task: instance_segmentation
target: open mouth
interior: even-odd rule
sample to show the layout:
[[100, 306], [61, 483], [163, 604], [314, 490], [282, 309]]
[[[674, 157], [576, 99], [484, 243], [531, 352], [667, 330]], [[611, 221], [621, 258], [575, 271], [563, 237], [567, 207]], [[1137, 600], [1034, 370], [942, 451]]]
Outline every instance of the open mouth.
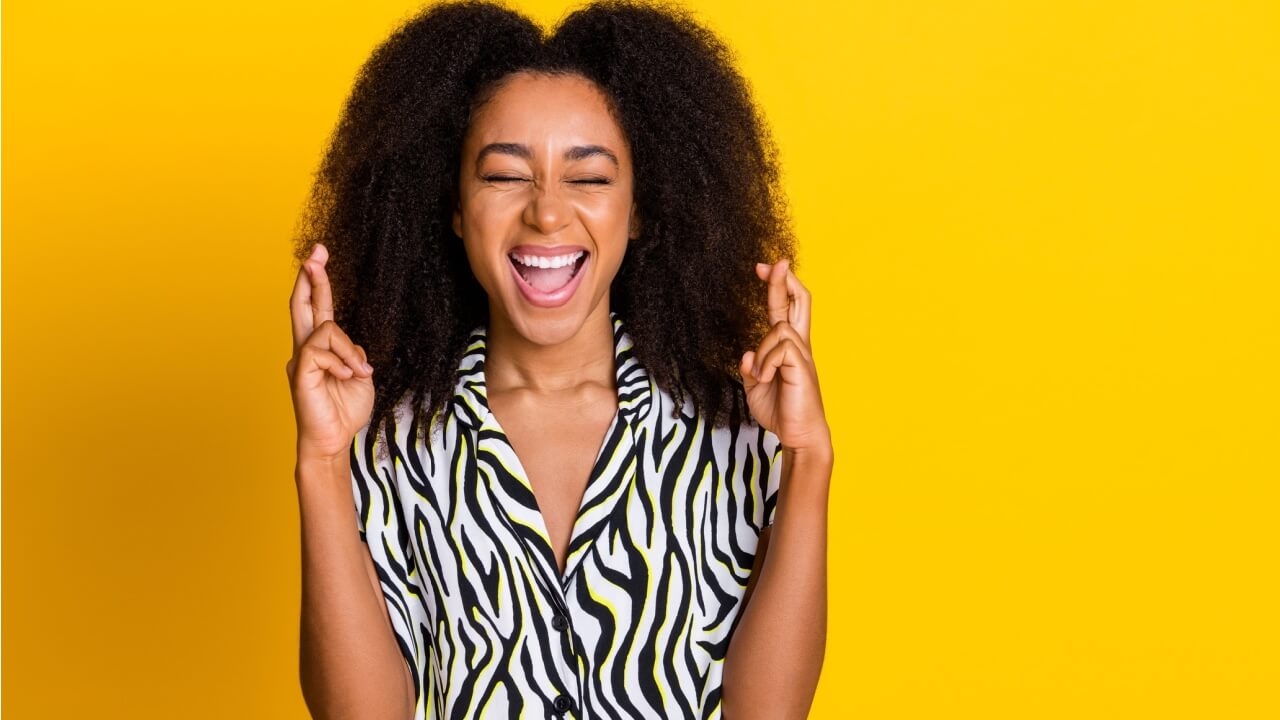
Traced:
[[530, 289], [542, 294], [551, 294], [566, 287], [577, 275], [587, 260], [589, 253], [583, 249], [576, 252], [554, 258], [508, 255], [508, 259], [518, 275]]

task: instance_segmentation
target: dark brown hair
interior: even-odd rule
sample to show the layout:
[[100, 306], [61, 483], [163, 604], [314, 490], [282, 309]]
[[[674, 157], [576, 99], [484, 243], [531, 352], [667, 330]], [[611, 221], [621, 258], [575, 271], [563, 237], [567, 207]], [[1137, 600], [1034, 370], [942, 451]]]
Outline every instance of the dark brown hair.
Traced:
[[631, 240], [610, 292], [610, 305], [635, 343], [635, 353], [656, 384], [672, 395], [678, 409], [689, 396], [696, 411], [718, 425], [750, 420], [737, 367], [743, 351], [754, 349], [768, 328], [765, 286], [755, 274], [754, 263], [795, 257], [793, 236], [780, 182], [776, 148], [726, 45], [681, 8], [667, 4], [603, 0], [569, 13], [549, 35], [516, 11], [488, 2], [451, 2], [430, 6], [397, 28], [362, 67], [325, 152], [295, 236], [295, 258], [300, 264], [320, 242], [331, 251], [326, 269], [333, 286], [336, 323], [365, 349], [377, 375], [371, 423], [377, 429], [409, 391], [421, 434], [452, 396], [468, 332], [488, 320], [488, 299], [471, 272], [461, 240], [452, 232], [451, 217], [458, 188], [461, 144], [471, 114], [515, 71], [581, 74], [603, 90], [632, 150], [640, 238]]

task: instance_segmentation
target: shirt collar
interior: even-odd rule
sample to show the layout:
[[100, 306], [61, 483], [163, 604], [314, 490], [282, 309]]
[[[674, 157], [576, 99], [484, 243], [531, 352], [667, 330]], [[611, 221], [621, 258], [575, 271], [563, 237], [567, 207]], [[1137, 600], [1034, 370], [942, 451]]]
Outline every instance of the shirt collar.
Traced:
[[[647, 414], [652, 402], [652, 392], [648, 374], [636, 355], [632, 339], [624, 330], [622, 320], [614, 311], [610, 311], [613, 334], [615, 377], [618, 399], [618, 411], [626, 422], [634, 429], [637, 422]], [[457, 379], [452, 401], [456, 418], [473, 429], [480, 429], [490, 412], [484, 371], [487, 352], [487, 327], [481, 324], [470, 332], [465, 353], [456, 372]]]

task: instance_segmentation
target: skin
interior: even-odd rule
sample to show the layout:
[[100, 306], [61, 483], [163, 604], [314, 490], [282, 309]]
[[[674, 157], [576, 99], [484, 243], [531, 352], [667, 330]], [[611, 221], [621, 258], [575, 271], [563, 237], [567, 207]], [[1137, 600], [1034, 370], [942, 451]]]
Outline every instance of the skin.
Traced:
[[[629, 239], [640, 229], [633, 197], [633, 173], [629, 148], [600, 91], [584, 77], [517, 73], [473, 116], [463, 143], [458, 205], [453, 214], [453, 230], [463, 241], [473, 274], [490, 298], [490, 341], [492, 355], [501, 359], [498, 375], [514, 371], [513, 383], [550, 390], [565, 386], [565, 376], [575, 374], [583, 363], [573, 353], [583, 349], [600, 350], [599, 338], [591, 335], [608, 326], [609, 288], [623, 260]], [[590, 254], [583, 281], [569, 302], [557, 308], [538, 308], [525, 301], [511, 273], [508, 252], [521, 243], [546, 246], [582, 245]], [[603, 151], [568, 160], [564, 154], [574, 147], [598, 147], [617, 158], [616, 165]], [[493, 143], [525, 145], [528, 157], [500, 147], [480, 158], [480, 150]]]
[[[458, 204], [452, 220], [476, 278], [488, 295], [490, 315], [486, 376], [489, 404], [509, 437], [532, 484], [561, 568], [591, 463], [617, 408], [608, 290], [640, 225], [632, 192], [633, 173], [628, 146], [599, 89], [582, 77], [518, 73], [473, 117], [462, 147]], [[290, 303], [295, 351], [287, 364], [298, 428], [298, 484], [303, 517], [303, 688], [314, 716], [340, 716], [340, 708], [383, 707], [389, 716], [406, 717], [412, 701], [412, 681], [397, 649], [372, 561], [349, 529], [355, 518], [350, 496], [348, 447], [372, 411], [373, 381], [365, 353], [333, 322], [332, 295], [324, 269], [328, 250], [320, 245], [300, 269]], [[762, 533], [739, 624], [725, 660], [723, 699], [725, 718], [805, 717], [811, 704], [825, 649], [827, 496], [834, 456], [809, 341], [811, 296], [784, 260], [755, 267], [767, 293], [771, 330], [756, 348], [744, 352], [739, 368], [752, 415], [782, 443], [782, 482], [775, 524]], [[553, 309], [527, 303], [511, 274], [507, 253], [519, 244], [582, 245], [591, 254], [580, 285], [568, 303]], [[493, 143], [524, 145], [523, 153], [480, 151]], [[603, 147], [616, 161], [601, 152], [565, 157], [570, 147]]]

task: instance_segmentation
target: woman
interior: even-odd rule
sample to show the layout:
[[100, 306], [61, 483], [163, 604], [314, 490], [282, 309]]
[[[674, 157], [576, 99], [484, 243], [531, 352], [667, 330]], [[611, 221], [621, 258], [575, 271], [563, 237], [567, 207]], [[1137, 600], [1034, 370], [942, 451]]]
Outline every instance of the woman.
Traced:
[[317, 717], [731, 717], [804, 717], [811, 703], [825, 650], [827, 494], [833, 457], [809, 342], [809, 294], [789, 267], [792, 247], [772, 146], [725, 46], [680, 11], [620, 2], [597, 3], [567, 16], [548, 39], [532, 21], [499, 6], [468, 2], [433, 6], [398, 29], [363, 68], [321, 167], [297, 249], [301, 265], [291, 301], [295, 353], [287, 365], [298, 424], [296, 479], [302, 519], [303, 587], [300, 665], [303, 696]]

